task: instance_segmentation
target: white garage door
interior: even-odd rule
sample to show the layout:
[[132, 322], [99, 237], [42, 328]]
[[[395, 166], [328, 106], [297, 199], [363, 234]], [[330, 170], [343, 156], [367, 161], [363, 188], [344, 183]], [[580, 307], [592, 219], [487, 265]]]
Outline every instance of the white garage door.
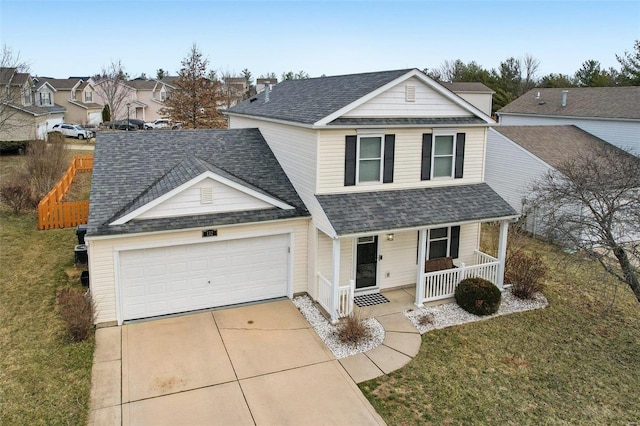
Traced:
[[288, 280], [288, 257], [289, 235], [279, 235], [205, 243], [126, 251], [120, 252], [120, 295], [123, 320], [142, 318], [286, 296]]

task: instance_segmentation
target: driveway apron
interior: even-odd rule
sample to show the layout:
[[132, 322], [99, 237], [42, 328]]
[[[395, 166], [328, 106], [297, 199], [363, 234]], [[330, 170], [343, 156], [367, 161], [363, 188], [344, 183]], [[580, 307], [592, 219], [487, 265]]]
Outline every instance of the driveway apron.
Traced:
[[222, 424], [246, 425], [287, 424], [385, 424], [344, 369], [289, 300], [280, 301], [129, 324], [120, 327], [97, 330], [92, 381], [90, 424], [156, 425], [165, 424], [177, 425]]

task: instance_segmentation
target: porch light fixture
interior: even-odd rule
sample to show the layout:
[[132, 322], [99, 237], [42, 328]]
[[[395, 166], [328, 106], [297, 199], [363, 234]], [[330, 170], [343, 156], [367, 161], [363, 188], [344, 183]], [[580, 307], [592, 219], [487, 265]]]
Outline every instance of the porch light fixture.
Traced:
[[387, 241], [393, 241], [394, 239], [394, 234], [392, 233], [386, 235]]

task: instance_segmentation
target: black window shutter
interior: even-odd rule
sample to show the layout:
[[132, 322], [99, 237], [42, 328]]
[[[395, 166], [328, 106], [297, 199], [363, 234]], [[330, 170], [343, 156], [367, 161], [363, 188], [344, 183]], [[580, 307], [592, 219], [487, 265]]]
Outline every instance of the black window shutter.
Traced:
[[344, 186], [351, 186], [355, 185], [356, 181], [356, 167], [357, 135], [347, 135], [345, 139], [345, 167]]
[[452, 226], [451, 229], [450, 253], [450, 257], [454, 258], [458, 258], [459, 256], [460, 231], [460, 226]]
[[432, 133], [427, 133], [422, 135], [422, 152], [421, 175], [421, 180], [430, 180], [431, 170], [432, 143]]
[[465, 133], [457, 133], [456, 138], [456, 150], [455, 167], [455, 171], [454, 178], [462, 178], [463, 176], [464, 159], [465, 141]]
[[394, 163], [395, 137], [394, 133], [389, 135], [385, 135], [384, 148], [384, 155], [383, 178], [383, 183], [393, 183]]

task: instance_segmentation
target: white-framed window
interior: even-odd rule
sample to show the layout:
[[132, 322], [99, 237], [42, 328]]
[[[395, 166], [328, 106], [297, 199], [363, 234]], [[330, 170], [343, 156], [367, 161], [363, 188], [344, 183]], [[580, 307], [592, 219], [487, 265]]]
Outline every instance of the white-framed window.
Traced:
[[384, 135], [358, 135], [356, 170], [357, 183], [374, 182], [381, 182], [383, 170]]
[[51, 98], [51, 93], [49, 92], [40, 92], [39, 96], [40, 98], [40, 104], [43, 105], [52, 105]]
[[446, 177], [450, 178], [454, 176], [455, 163], [455, 135], [451, 134], [446, 135], [434, 135], [432, 158], [432, 178], [439, 178]]
[[428, 230], [427, 241], [427, 259], [433, 259], [447, 257], [450, 250], [450, 239], [451, 233], [449, 227], [444, 227], [442, 228], [434, 228]]
[[92, 102], [92, 92], [90, 91], [85, 91], [84, 94], [84, 102]]
[[23, 103], [25, 106], [30, 105], [31, 105], [31, 93], [29, 89], [26, 89], [23, 91], [24, 103]]
[[165, 101], [167, 98], [167, 93], [165, 89], [163, 87], [160, 91], [160, 101]]

